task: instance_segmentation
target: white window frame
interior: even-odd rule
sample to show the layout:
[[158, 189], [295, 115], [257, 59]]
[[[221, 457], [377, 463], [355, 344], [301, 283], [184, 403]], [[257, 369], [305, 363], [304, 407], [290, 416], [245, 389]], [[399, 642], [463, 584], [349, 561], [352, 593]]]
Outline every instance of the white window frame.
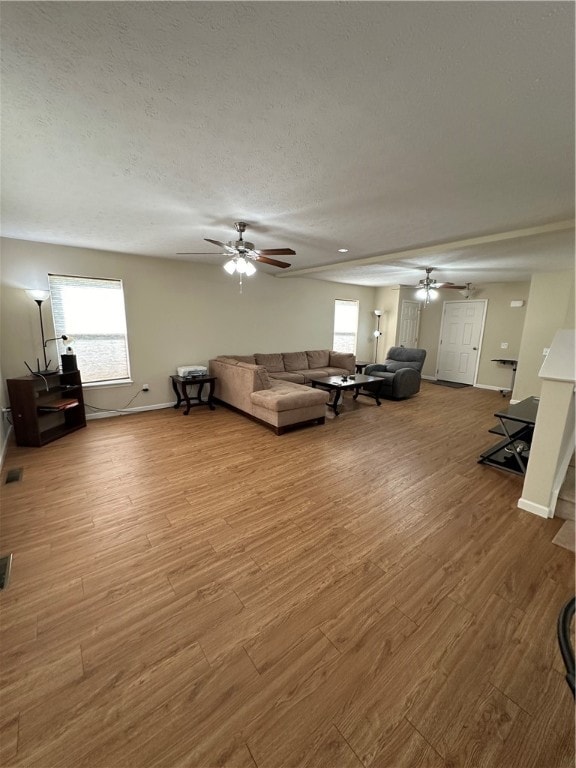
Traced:
[[[334, 308], [333, 339], [333, 350], [349, 353], [356, 355], [358, 333], [359, 311], [359, 300], [353, 300], [335, 299]], [[352, 310], [353, 306], [355, 309], [355, 323], [351, 323], [346, 330], [337, 330], [337, 325], [339, 318], [339, 308]], [[353, 343], [342, 343], [347, 336], [348, 341]], [[343, 318], [343, 313], [340, 313], [340, 322]], [[350, 316], [354, 315], [349, 311]]]
[[[77, 358], [77, 363], [84, 385], [90, 387], [124, 385], [133, 383], [131, 377], [123, 283], [120, 279], [88, 277], [48, 273], [48, 277], [51, 296], [53, 322], [59, 352], [64, 352], [68, 344], [60, 339], [63, 334], [72, 338], [69, 344]], [[79, 291], [86, 290], [86, 306], [89, 298], [93, 308], [96, 298], [98, 317], [95, 311], [86, 324], [86, 317], [71, 304], [73, 293], [69, 295], [67, 308], [66, 289], [76, 289], [76, 297]], [[107, 336], [111, 358], [116, 358], [116, 364], [112, 363], [99, 365], [98, 354], [91, 355], [91, 351], [99, 348], [100, 358], [106, 350]], [[115, 312], [111, 315], [109, 309], [111, 300], [115, 302]], [[95, 291], [102, 290], [101, 300]]]

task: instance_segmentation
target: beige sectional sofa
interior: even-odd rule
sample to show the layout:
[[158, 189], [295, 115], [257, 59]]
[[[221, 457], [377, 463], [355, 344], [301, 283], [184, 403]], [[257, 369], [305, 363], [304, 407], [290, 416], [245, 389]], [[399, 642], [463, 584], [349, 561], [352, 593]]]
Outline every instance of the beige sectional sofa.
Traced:
[[311, 376], [319, 377], [352, 373], [355, 369], [355, 355], [345, 355], [327, 350], [316, 351], [269, 354], [258, 354], [246, 356], [221, 356], [209, 361], [210, 374], [216, 377], [215, 390], [216, 399], [271, 427], [278, 435], [290, 428], [311, 423], [325, 423], [325, 407], [329, 397], [328, 392], [307, 386]]

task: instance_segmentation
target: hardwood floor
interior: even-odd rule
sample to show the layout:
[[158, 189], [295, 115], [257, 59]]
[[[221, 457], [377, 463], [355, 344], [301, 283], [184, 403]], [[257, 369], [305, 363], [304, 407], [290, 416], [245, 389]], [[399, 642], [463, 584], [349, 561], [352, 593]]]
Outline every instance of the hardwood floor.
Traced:
[[220, 766], [231, 768], [414, 768], [419, 767], [561, 768], [574, 765], [574, 702], [566, 684], [556, 640], [556, 615], [574, 591], [573, 554], [550, 543], [563, 521], [541, 519], [516, 509], [522, 479], [476, 463], [479, 454], [494, 441], [487, 431], [503, 401], [498, 393], [472, 389], [449, 389], [424, 383], [420, 395], [401, 403], [346, 398], [342, 416], [280, 437], [228, 409], [195, 409], [186, 417], [172, 409], [90, 422], [87, 428], [40, 449], [9, 448], [3, 471], [22, 466], [23, 481], [2, 486], [1, 552], [14, 554], [10, 585], [1, 595], [1, 668], [0, 765], [33, 768], [194, 768]]

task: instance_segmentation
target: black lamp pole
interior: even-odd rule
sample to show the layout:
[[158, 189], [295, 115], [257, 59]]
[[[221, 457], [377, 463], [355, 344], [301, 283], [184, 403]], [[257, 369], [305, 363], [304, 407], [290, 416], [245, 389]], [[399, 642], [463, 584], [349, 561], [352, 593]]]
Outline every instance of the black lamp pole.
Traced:
[[41, 332], [44, 362], [44, 372], [48, 371], [49, 364], [47, 360], [46, 353], [46, 349], [44, 331], [43, 324], [42, 311], [41, 307], [44, 300], [42, 299], [34, 299], [38, 306], [39, 312]]

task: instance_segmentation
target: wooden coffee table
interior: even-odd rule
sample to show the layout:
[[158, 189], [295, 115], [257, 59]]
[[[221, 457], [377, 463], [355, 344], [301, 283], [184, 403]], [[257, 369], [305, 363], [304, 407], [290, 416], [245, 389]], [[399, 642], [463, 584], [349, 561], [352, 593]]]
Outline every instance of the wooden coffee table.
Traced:
[[[333, 410], [336, 415], [339, 415], [338, 409], [338, 405], [340, 401], [341, 393], [345, 390], [354, 390], [354, 394], [353, 399], [357, 399], [360, 389], [365, 385], [371, 383], [377, 383], [382, 384], [383, 380], [380, 378], [362, 374], [356, 374], [344, 378], [341, 376], [332, 376], [320, 378], [315, 378], [309, 379], [313, 388], [319, 387], [331, 391], [335, 391], [334, 400], [328, 404]], [[380, 388], [373, 392], [377, 405], [380, 406], [379, 394]]]

